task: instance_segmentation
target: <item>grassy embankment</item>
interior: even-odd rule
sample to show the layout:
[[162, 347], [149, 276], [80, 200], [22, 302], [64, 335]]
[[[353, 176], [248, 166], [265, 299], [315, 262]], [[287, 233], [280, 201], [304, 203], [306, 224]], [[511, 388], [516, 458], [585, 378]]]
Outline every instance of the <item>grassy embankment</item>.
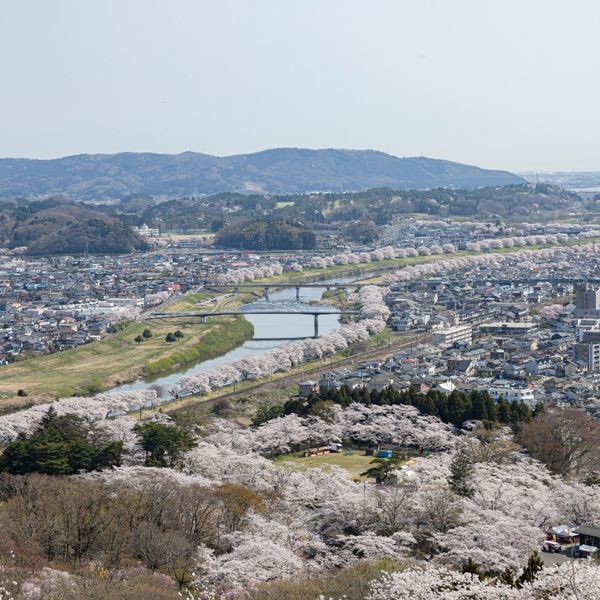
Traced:
[[228, 317], [213, 325], [209, 325], [208, 329], [200, 338], [198, 342], [188, 347], [184, 347], [156, 360], [147, 362], [144, 367], [144, 375], [153, 375], [174, 370], [191, 363], [201, 362], [219, 356], [240, 345], [253, 336], [253, 325], [241, 317]]
[[[143, 323], [134, 323], [100, 341], [54, 354], [36, 357], [0, 367], [0, 396], [4, 408], [26, 405], [54, 397], [62, 397], [78, 394], [92, 394], [120, 383], [131, 381], [141, 375], [154, 375], [179, 368], [190, 363], [211, 358], [224, 353], [251, 338], [253, 331], [252, 325], [241, 317], [216, 317], [205, 324], [193, 323], [188, 319], [176, 319], [154, 320]], [[199, 307], [197, 303], [202, 302], [201, 307], [206, 310], [232, 308], [234, 304], [243, 301], [244, 295], [234, 299], [228, 296], [219, 297], [214, 303], [204, 294], [187, 296], [170, 304], [167, 309], [171, 312], [184, 311]], [[169, 333], [180, 329], [184, 335], [174, 343], [166, 343], [165, 336]], [[153, 336], [140, 343], [134, 341], [147, 328], [151, 330]], [[14, 396], [19, 389], [24, 389], [29, 397], [18, 399]]]
[[[389, 348], [390, 352], [394, 352], [394, 348], [410, 342], [411, 336], [407, 334], [392, 334], [387, 329], [380, 333], [371, 337], [368, 342], [358, 347], [345, 349], [333, 355], [300, 364], [289, 371], [272, 373], [268, 378], [239, 382], [234, 385], [225, 386], [203, 395], [190, 395], [160, 406], [163, 412], [191, 410], [197, 413], [211, 412], [210, 401], [227, 397], [232, 394], [240, 394], [247, 390], [248, 396], [243, 396], [254, 405], [260, 402], [265, 394], [264, 390], [260, 389], [262, 385], [270, 382], [284, 390], [283, 395], [285, 397], [297, 392], [297, 383], [288, 383], [303, 373], [312, 371], [316, 368], [324, 370], [335, 369], [339, 364], [350, 360], [360, 362], [362, 351]], [[145, 411], [141, 417], [149, 416], [152, 411]], [[201, 405], [206, 405], [205, 410]]]

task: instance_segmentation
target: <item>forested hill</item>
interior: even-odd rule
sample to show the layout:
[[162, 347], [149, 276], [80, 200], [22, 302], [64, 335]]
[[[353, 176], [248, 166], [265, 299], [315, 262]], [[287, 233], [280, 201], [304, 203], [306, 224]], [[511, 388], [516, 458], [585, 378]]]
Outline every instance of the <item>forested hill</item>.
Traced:
[[221, 157], [189, 152], [175, 155], [140, 153], [77, 155], [48, 160], [0, 158], [0, 197], [9, 197], [65, 194], [74, 199], [103, 199], [120, 198], [133, 193], [173, 196], [200, 194], [211, 194], [228, 191], [287, 194], [314, 191], [358, 191], [378, 187], [401, 189], [468, 188], [523, 183], [523, 179], [509, 172], [489, 170], [453, 162], [422, 157], [401, 158], [373, 150], [344, 150], [330, 149], [316, 150], [284, 148], [243, 155]]
[[578, 195], [547, 184], [519, 184], [471, 189], [398, 190], [383, 188], [343, 194], [339, 193], [276, 195], [225, 193], [201, 199], [186, 197], [158, 203], [147, 197], [133, 196], [113, 206], [117, 214], [129, 218], [132, 225], [144, 223], [169, 231], [207, 229], [217, 232], [225, 225], [236, 226], [248, 221], [270, 219], [301, 222], [310, 226], [315, 223], [374, 222], [378, 225], [386, 225], [403, 215], [422, 214], [442, 217], [495, 218], [499, 216], [510, 221], [529, 219], [555, 211], [581, 212], [586, 206]]
[[27, 254], [47, 256], [53, 254], [106, 253], [125, 253], [146, 248], [146, 242], [117, 218], [89, 208], [60, 199], [49, 199], [42, 202], [34, 202], [28, 203], [0, 202], [0, 247], [23, 247]]

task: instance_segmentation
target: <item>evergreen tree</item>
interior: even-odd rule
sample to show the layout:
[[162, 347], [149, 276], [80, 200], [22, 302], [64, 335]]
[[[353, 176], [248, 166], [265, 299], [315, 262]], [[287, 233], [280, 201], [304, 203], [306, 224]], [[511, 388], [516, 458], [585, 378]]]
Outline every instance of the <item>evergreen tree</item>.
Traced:
[[352, 395], [354, 395], [356, 401], [361, 404], [367, 405], [371, 405], [371, 398], [369, 390], [364, 384], [355, 390], [356, 393]]
[[122, 442], [111, 442], [107, 444], [89, 442], [91, 427], [82, 418], [72, 415], [58, 416], [52, 405], [41, 420], [40, 427], [28, 437], [22, 436], [7, 446], [0, 459], [0, 471], [16, 474], [25, 474], [34, 472], [52, 475], [69, 475], [84, 471], [98, 470], [107, 467], [121, 465]]
[[447, 420], [449, 421], [458, 427], [462, 425], [468, 414], [470, 414], [472, 407], [471, 398], [455, 389], [448, 397], [447, 406]]
[[463, 573], [469, 573], [477, 576], [481, 578], [481, 572], [479, 567], [470, 556], [467, 561], [463, 565], [461, 569]]
[[349, 406], [353, 401], [351, 388], [347, 384], [343, 384], [339, 390], [339, 403], [344, 407]]
[[471, 498], [474, 493], [474, 488], [470, 485], [473, 473], [473, 467], [470, 459], [464, 451], [460, 451], [455, 456], [452, 461], [450, 469], [451, 473], [449, 480], [450, 487], [455, 493], [461, 496]]
[[499, 397], [497, 404], [497, 409], [498, 419], [501, 423], [506, 424], [512, 422], [513, 418], [512, 411], [510, 403], [501, 396]]
[[377, 484], [385, 483], [388, 479], [392, 472], [400, 467], [403, 459], [395, 457], [390, 459], [380, 458], [376, 458], [369, 464], [374, 465], [360, 475], [362, 476], [375, 478]]
[[518, 580], [518, 584], [522, 585], [524, 583], [530, 583], [534, 581], [537, 575], [543, 568], [543, 562], [539, 555], [537, 551], [534, 551], [532, 555], [529, 558], [527, 564], [524, 568], [522, 573]]
[[138, 423], [133, 429], [139, 439], [140, 444], [146, 453], [145, 462], [146, 466], [175, 467], [184, 453], [198, 445], [193, 436], [188, 430], [176, 425], [170, 425], [154, 422], [148, 422], [142, 424]]

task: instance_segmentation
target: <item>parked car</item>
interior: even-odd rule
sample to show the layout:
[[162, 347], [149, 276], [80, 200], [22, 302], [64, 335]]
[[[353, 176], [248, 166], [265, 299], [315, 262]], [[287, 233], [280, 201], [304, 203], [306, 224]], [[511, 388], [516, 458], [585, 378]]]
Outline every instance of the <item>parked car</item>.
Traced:
[[558, 553], [561, 551], [561, 547], [560, 543], [554, 541], [548, 540], [543, 543], [542, 547], [542, 551], [547, 552], [554, 553]]

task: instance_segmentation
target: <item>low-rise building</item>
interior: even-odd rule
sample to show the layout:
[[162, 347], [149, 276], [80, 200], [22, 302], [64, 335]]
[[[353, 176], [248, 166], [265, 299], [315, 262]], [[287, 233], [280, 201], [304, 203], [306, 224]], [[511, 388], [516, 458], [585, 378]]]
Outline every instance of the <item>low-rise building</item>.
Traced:
[[532, 335], [538, 328], [537, 323], [529, 321], [519, 322], [499, 322], [485, 323], [480, 325], [480, 332], [483, 334], [489, 334], [491, 335], [498, 334], [514, 336], [523, 336], [527, 337]]
[[508, 381], [498, 380], [490, 383], [485, 389], [494, 401], [498, 401], [501, 397], [510, 402], [516, 401], [525, 403], [531, 407], [535, 406], [536, 402], [533, 389], [528, 386], [522, 386]]
[[435, 345], [440, 345], [451, 344], [457, 342], [462, 342], [470, 344], [472, 340], [472, 326], [469, 324], [459, 324], [436, 331], [432, 335], [432, 343]]

